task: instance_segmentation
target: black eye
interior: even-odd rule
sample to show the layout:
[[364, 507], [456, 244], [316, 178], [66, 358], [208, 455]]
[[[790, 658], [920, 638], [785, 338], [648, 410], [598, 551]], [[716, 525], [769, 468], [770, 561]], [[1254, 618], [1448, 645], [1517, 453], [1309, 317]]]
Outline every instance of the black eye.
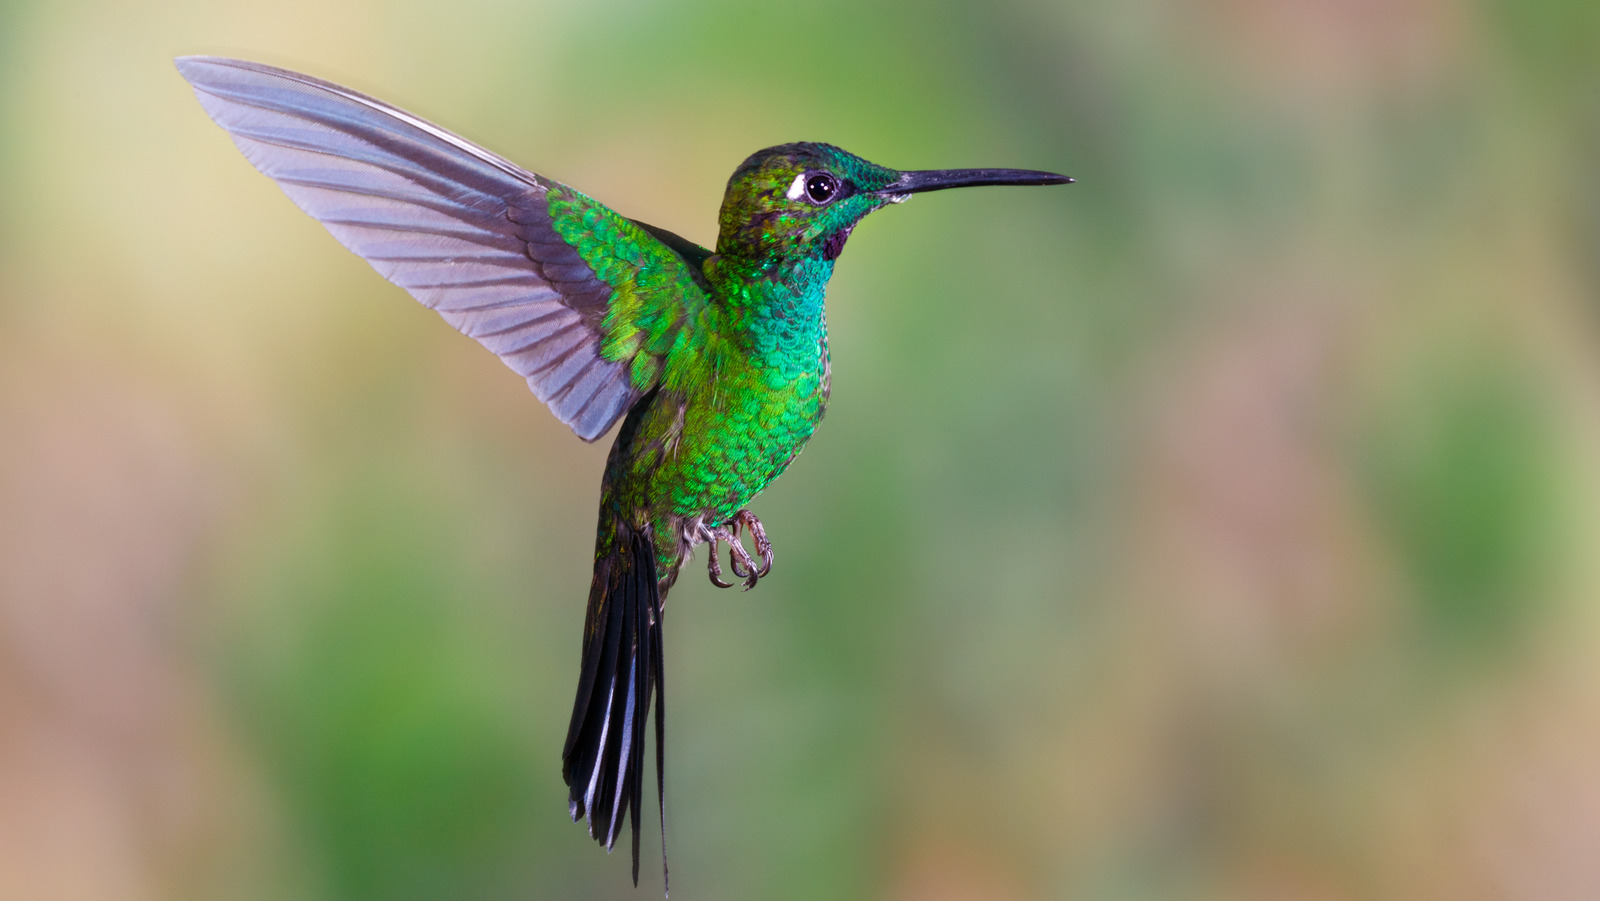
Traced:
[[805, 182], [805, 189], [808, 199], [812, 202], [819, 205], [825, 204], [835, 197], [839, 189], [839, 183], [837, 179], [830, 175], [823, 173], [808, 175]]

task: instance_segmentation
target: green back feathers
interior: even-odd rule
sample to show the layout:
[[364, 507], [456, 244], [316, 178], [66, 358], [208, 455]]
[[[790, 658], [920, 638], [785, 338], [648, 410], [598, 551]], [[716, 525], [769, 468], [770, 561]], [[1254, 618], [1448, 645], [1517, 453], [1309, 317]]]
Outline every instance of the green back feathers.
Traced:
[[578, 252], [597, 278], [612, 289], [603, 323], [602, 356], [609, 361], [629, 362], [633, 386], [640, 391], [648, 390], [657, 380], [663, 358], [671, 351], [685, 319], [702, 309], [708, 301], [689, 263], [641, 225], [618, 214], [583, 194], [561, 184], [548, 191], [548, 210], [554, 230]]

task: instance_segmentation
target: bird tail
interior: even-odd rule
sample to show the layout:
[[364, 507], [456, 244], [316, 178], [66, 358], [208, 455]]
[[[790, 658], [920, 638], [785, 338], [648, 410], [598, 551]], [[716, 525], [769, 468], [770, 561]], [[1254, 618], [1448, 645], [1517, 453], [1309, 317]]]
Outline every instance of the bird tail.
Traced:
[[652, 695], [655, 700], [655, 759], [661, 820], [664, 882], [667, 871], [664, 828], [663, 749], [664, 728], [661, 612], [662, 596], [658, 586], [654, 547], [648, 533], [613, 519], [603, 519], [585, 625], [581, 676], [563, 756], [563, 776], [569, 788], [569, 811], [574, 822], [586, 817], [591, 836], [611, 851], [624, 816], [631, 814], [633, 882], [638, 884], [645, 731]]

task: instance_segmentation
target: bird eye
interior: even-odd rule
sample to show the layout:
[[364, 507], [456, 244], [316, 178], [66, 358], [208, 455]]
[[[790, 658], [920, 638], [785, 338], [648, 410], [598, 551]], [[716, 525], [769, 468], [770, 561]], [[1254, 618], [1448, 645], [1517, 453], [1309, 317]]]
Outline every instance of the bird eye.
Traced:
[[836, 178], [825, 173], [817, 173], [808, 176], [805, 181], [805, 190], [807, 198], [813, 203], [819, 205], [826, 204], [836, 196], [839, 190], [839, 183]]

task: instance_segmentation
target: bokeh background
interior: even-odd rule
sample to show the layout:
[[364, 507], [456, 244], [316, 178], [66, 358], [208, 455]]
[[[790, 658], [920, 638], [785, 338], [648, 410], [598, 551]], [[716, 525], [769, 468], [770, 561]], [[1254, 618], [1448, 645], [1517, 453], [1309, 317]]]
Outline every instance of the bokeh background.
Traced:
[[1589, 0], [1295, 0], [673, 3], [0, 0], [0, 897], [43, 901], [648, 898], [660, 890], [649, 824], [641, 889], [568, 820], [558, 764], [575, 676], [604, 443], [579, 443], [496, 360], [348, 254], [240, 158], [170, 65], [183, 52], [243, 56], [327, 76], [397, 103], [641, 218], [709, 244], [725, 177], [750, 150], [793, 139], [828, 140], [893, 166], [1036, 166], [1078, 176], [1073, 188], [932, 194], [873, 218], [852, 239], [829, 292], [835, 400], [811, 449], [755, 505], [778, 543], [775, 574], [751, 594], [714, 591], [692, 567], [668, 604], [668, 825], [675, 899], [1453, 899], [1596, 899], [1600, 890], [1600, 6]]

